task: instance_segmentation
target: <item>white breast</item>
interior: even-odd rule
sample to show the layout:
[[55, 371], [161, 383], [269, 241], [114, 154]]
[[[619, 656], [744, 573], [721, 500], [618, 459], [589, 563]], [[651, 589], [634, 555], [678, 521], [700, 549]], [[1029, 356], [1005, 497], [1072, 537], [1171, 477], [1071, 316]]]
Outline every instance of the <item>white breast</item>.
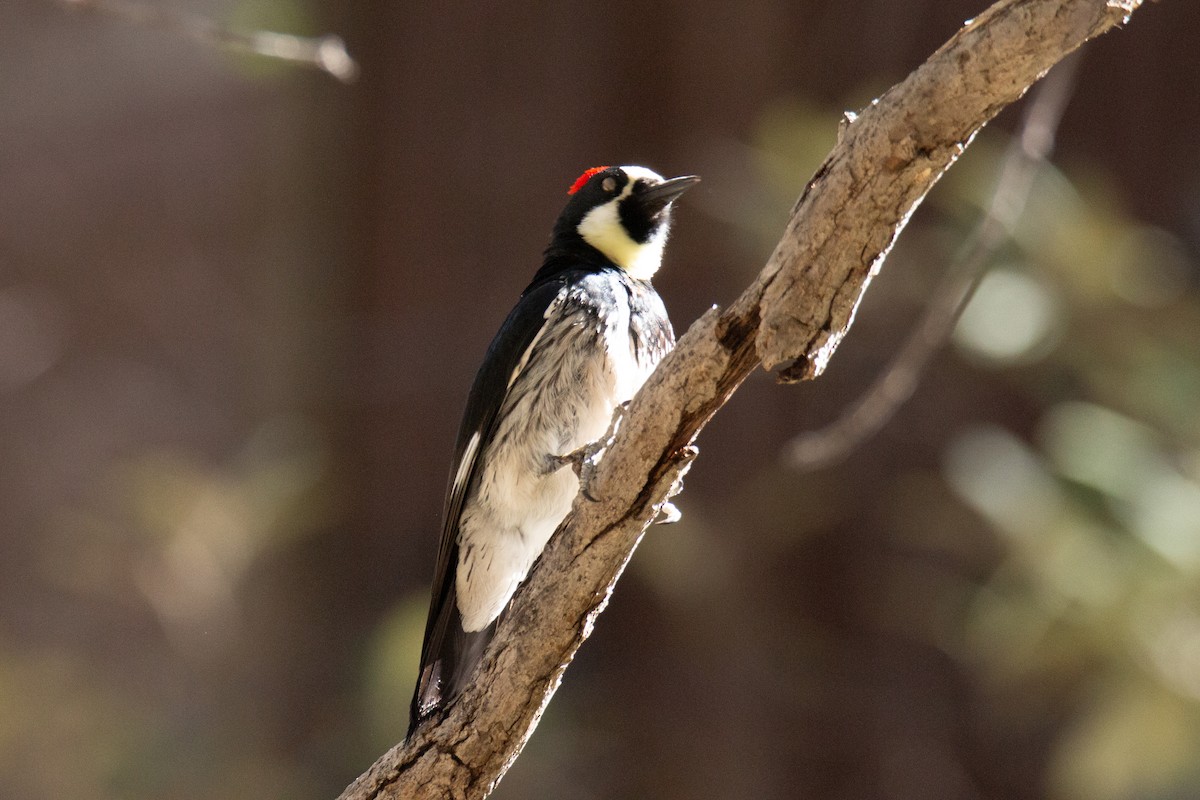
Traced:
[[[465, 631], [481, 630], [497, 618], [567, 513], [578, 490], [578, 482], [570, 467], [551, 468], [549, 457], [567, 454], [605, 435], [616, 405], [632, 398], [654, 366], [636, 362], [629, 337], [629, 309], [625, 302], [602, 331], [593, 317], [581, 312], [546, 329], [556, 333], [538, 337], [524, 361], [524, 368], [510, 387], [492, 443], [482, 452], [478, 486], [465, 504], [459, 527], [460, 556], [456, 588]], [[571, 305], [555, 302], [547, 312], [548, 321], [560, 314]], [[560, 354], [560, 359], [548, 358], [547, 353]]]

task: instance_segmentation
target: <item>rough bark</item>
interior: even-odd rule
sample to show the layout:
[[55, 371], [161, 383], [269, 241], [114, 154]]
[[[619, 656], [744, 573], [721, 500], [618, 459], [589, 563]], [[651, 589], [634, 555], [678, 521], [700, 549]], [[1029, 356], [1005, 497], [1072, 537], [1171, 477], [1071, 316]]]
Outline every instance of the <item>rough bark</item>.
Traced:
[[469, 691], [378, 760], [343, 793], [342, 800], [486, 797], [519, 753], [644, 532], [691, 464], [695, 435], [758, 364], [776, 370], [783, 383], [819, 376], [850, 326], [863, 293], [914, 209], [980, 130], [998, 111], [1016, 100], [1053, 65], [1089, 39], [1125, 22], [1142, 0], [1001, 0], [966, 25], [914, 72], [857, 115], [847, 115], [836, 146], [800, 195], [779, 245], [752, 285], [728, 309], [711, 309], [692, 326], [634, 400], [618, 435], [599, 467], [591, 489], [599, 502], [577, 499], [574, 509], [517, 595]]

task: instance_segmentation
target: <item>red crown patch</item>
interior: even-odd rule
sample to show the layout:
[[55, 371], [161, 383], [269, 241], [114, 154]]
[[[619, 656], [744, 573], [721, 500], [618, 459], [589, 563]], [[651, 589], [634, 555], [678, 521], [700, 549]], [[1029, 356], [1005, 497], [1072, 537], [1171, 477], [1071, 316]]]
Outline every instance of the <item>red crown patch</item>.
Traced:
[[591, 177], [599, 172], [611, 168], [607, 165], [594, 167], [587, 170], [580, 175], [572, 185], [568, 191], [569, 196], [577, 193], [588, 181]]

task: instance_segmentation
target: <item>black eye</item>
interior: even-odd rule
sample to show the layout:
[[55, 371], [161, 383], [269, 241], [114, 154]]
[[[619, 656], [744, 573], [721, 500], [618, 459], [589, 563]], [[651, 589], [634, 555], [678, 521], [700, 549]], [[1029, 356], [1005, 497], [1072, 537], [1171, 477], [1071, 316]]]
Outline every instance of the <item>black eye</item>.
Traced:
[[617, 182], [614, 177], [608, 176], [610, 177], [605, 177], [601, 184], [603, 190], [608, 193], [612, 193], [616, 190]]

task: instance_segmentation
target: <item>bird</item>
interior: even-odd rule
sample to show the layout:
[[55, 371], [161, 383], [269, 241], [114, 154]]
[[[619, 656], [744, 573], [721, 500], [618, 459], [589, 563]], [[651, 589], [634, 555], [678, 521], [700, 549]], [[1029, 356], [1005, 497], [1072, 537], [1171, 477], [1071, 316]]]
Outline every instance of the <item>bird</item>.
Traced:
[[598, 166], [584, 171], [570, 187], [566, 204], [554, 225], [541, 265], [492, 340], [471, 387], [456, 442], [443, 513], [443, 521], [417, 683], [411, 706], [409, 732], [460, 694], [469, 683], [511, 598], [572, 506], [596, 454], [590, 448], [608, 435], [614, 415], [630, 400], [674, 344], [674, 332], [662, 301], [650, 281], [660, 266], [670, 226], [673, 201], [700, 180], [692, 174], [668, 179], [642, 166]]

